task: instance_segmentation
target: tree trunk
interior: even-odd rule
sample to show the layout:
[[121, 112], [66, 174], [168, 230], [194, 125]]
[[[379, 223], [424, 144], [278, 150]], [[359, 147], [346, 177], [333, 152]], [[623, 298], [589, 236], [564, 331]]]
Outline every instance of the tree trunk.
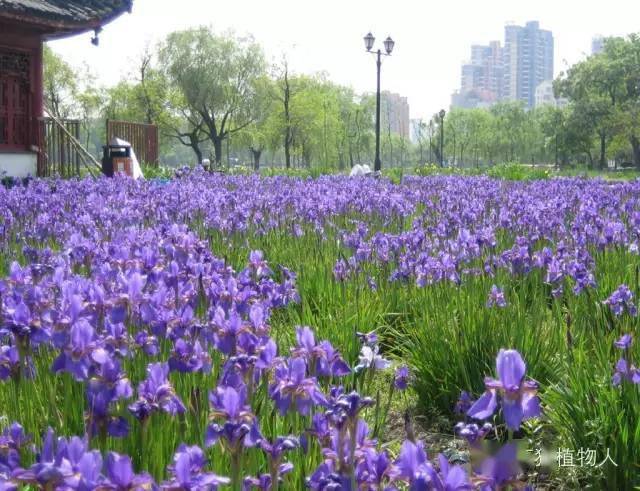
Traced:
[[254, 171], [258, 171], [259, 170], [261, 154], [262, 153], [262, 149], [256, 148], [251, 147], [250, 149], [252, 153], [253, 157], [254, 165], [253, 164], [254, 170]]
[[439, 146], [435, 146], [437, 147], [432, 147], [432, 150], [435, 156], [435, 158], [438, 163], [442, 161], [442, 154], [441, 154]]
[[630, 140], [632, 148], [633, 164], [637, 169], [640, 168], [640, 139], [636, 136], [635, 135], [630, 138]]
[[605, 135], [601, 133], [600, 136], [600, 158], [599, 162], [600, 170], [601, 170], [605, 169], [607, 165], [606, 158], [606, 135]]
[[287, 169], [290, 169], [291, 165], [291, 153], [289, 137], [289, 128], [287, 128], [286, 133], [284, 146], [285, 158], [285, 165]]
[[196, 155], [197, 159], [197, 164], [201, 164], [203, 160], [203, 155], [198, 143], [199, 142], [192, 142], [191, 145], [192, 150], [193, 150]]
[[223, 155], [223, 151], [222, 147], [223, 139], [219, 137], [215, 137], [217, 138], [213, 138], [214, 150], [215, 160], [216, 166], [220, 167], [222, 159]]
[[291, 164], [291, 155], [292, 133], [291, 123], [290, 102], [291, 93], [288, 75], [288, 66], [285, 66], [284, 81], [284, 94], [283, 99], [285, 122], [285, 136], [284, 140], [285, 162], [286, 168], [290, 170]]

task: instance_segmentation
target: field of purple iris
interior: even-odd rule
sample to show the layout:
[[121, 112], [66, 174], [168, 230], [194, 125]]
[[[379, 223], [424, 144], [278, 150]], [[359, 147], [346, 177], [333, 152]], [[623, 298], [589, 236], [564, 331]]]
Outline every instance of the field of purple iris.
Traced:
[[[488, 490], [554, 488], [632, 489], [640, 484], [640, 357], [636, 301], [640, 286], [640, 182], [610, 183], [602, 180], [560, 179], [520, 182], [477, 177], [409, 177], [398, 185], [386, 180], [329, 176], [313, 179], [216, 175], [195, 171], [166, 183], [123, 179], [35, 180], [0, 193], [0, 490], [143, 489]], [[416, 421], [435, 414], [449, 418], [451, 439], [463, 446], [463, 454], [435, 453], [416, 437]], [[388, 430], [392, 414], [406, 411], [406, 429], [401, 437]], [[558, 454], [550, 463], [536, 458], [544, 448]], [[595, 460], [577, 462], [587, 449]]]

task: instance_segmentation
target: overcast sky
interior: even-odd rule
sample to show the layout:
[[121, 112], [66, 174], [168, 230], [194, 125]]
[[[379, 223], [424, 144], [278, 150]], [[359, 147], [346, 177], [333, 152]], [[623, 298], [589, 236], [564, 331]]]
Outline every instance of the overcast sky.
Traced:
[[460, 85], [460, 64], [469, 58], [471, 45], [496, 39], [503, 42], [505, 22], [523, 24], [528, 20], [538, 20], [542, 28], [552, 30], [555, 40], [555, 74], [583, 58], [590, 52], [592, 36], [598, 35], [623, 35], [640, 30], [640, 0], [375, 0], [134, 0], [133, 14], [126, 14], [107, 26], [100, 36], [100, 46], [96, 48], [90, 42], [90, 34], [50, 43], [54, 49], [74, 65], [88, 64], [103, 85], [111, 85], [130, 73], [136, 58], [146, 45], [154, 45], [171, 31], [205, 24], [220, 32], [231, 28], [239, 34], [251, 33], [264, 48], [268, 59], [275, 61], [287, 53], [292, 71], [308, 73], [326, 71], [333, 81], [353, 87], [358, 92], [375, 90], [375, 64], [372, 56], [365, 53], [362, 38], [369, 30], [376, 36], [378, 45], [389, 34], [397, 42], [393, 56], [383, 61], [382, 88], [408, 96], [412, 118], [429, 117], [440, 108], [449, 106], [451, 93]]

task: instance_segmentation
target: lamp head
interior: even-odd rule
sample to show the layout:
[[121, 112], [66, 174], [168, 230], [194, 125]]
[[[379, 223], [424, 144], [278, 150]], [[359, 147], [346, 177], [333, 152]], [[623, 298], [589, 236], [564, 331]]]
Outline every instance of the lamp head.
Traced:
[[390, 36], [385, 39], [384, 44], [385, 50], [388, 55], [390, 55], [392, 53], [395, 43], [391, 37]]
[[368, 52], [372, 50], [375, 41], [375, 37], [373, 36], [371, 32], [370, 32], [364, 37], [365, 47]]

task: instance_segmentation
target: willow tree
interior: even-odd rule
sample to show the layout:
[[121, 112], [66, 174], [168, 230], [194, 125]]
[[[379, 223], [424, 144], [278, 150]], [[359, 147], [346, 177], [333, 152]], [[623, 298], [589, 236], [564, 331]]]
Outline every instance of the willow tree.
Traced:
[[231, 34], [217, 35], [208, 28], [200, 27], [169, 34], [160, 49], [160, 61], [169, 79], [181, 92], [191, 111], [202, 119], [204, 131], [213, 145], [216, 164], [220, 165], [223, 153], [223, 142], [232, 135], [241, 131], [253, 122], [255, 115], [253, 109], [257, 83], [265, 74], [265, 62], [262, 50], [251, 37], [238, 37]]

